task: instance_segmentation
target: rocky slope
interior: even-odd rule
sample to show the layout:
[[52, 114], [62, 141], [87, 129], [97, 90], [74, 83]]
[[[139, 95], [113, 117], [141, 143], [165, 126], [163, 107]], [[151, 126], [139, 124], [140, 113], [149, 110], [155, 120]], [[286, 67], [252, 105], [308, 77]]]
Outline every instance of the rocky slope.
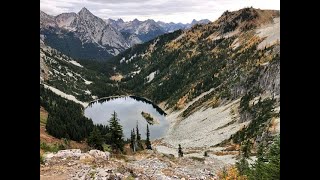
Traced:
[[133, 178], [142, 179], [217, 179], [217, 172], [220, 171], [225, 164], [221, 161], [213, 157], [199, 158], [197, 159], [188, 157], [180, 158], [176, 158], [159, 154], [155, 151], [144, 151], [134, 155], [135, 156], [129, 156], [113, 157], [112, 153], [110, 158], [110, 153], [106, 153], [96, 150], [92, 150], [88, 152], [82, 152], [78, 149], [72, 149], [68, 150], [63, 150], [56, 153], [48, 153], [44, 155], [44, 163], [40, 168], [40, 178], [43, 179], [97, 179], [135, 179]]

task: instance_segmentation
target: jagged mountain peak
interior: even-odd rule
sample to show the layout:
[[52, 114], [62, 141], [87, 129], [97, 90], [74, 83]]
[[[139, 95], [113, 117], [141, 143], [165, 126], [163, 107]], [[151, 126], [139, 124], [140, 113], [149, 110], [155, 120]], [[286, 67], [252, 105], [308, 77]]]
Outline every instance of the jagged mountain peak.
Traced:
[[120, 17], [117, 21], [117, 22], [122, 23], [124, 23], [124, 20], [121, 18]]
[[136, 25], [140, 23], [142, 21], [140, 21], [136, 18], [132, 21], [131, 22], [135, 25]]
[[152, 19], [147, 19], [146, 22], [153, 23], [157, 23]]
[[44, 12], [40, 10], [40, 20], [44, 18], [55, 18], [53, 16], [49, 15]]
[[94, 16], [87, 8], [83, 7], [78, 13], [79, 16]]
[[58, 26], [57, 25], [54, 19], [54, 16], [49, 15], [44, 12], [40, 10], [40, 28], [54, 27]]
[[47, 15], [46, 13], [41, 10], [40, 11], [40, 16]]

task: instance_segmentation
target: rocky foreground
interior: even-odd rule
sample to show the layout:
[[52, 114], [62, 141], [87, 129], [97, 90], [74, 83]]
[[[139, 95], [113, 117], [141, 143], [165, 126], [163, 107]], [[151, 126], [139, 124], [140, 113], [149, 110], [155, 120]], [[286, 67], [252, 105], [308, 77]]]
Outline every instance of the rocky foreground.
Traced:
[[187, 157], [179, 158], [169, 155], [161, 154], [155, 151], [149, 150], [145, 150], [134, 155], [110, 155], [110, 153], [97, 150], [93, 150], [84, 153], [79, 149], [70, 149], [68, 150], [63, 150], [56, 153], [48, 153], [44, 155], [44, 164], [41, 165], [40, 170], [40, 178], [44, 180], [48, 180], [52, 179], [56, 180], [65, 179], [80, 180], [89, 179], [99, 180], [114, 179], [162, 179], [217, 179], [216, 173], [226, 164], [214, 157], [197, 158]]

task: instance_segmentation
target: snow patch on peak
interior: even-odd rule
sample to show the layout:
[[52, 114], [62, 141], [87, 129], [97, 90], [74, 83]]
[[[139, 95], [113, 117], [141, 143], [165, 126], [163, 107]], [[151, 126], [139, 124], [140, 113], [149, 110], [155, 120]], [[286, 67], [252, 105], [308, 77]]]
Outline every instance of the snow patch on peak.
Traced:
[[79, 67], [84, 67], [82, 65], [77, 62], [73, 60], [69, 61], [69, 62]]
[[146, 82], [149, 83], [153, 80], [155, 76], [157, 71], [155, 71], [151, 73], [146, 77], [148, 81]]
[[121, 63], [125, 62], [125, 57], [124, 57], [120, 60], [120, 64]]
[[83, 79], [86, 85], [87, 84], [88, 85], [94, 83], [91, 81], [89, 81], [85, 79]]

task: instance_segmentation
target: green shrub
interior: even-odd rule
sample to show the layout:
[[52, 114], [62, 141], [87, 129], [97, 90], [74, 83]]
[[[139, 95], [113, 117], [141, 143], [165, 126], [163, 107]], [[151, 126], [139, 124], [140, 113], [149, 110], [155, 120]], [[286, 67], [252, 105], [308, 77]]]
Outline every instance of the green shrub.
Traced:
[[204, 157], [208, 157], [208, 152], [206, 150], [204, 153]]
[[107, 152], [111, 152], [112, 150], [111, 146], [107, 144], [103, 144], [102, 147], [103, 147], [103, 151]]
[[40, 142], [40, 148], [44, 150], [46, 152], [58, 152], [60, 150], [64, 150], [65, 148], [66, 147], [62, 144], [60, 144], [48, 145], [48, 144], [44, 142]]
[[41, 154], [40, 157], [40, 164], [44, 164], [44, 158]]

